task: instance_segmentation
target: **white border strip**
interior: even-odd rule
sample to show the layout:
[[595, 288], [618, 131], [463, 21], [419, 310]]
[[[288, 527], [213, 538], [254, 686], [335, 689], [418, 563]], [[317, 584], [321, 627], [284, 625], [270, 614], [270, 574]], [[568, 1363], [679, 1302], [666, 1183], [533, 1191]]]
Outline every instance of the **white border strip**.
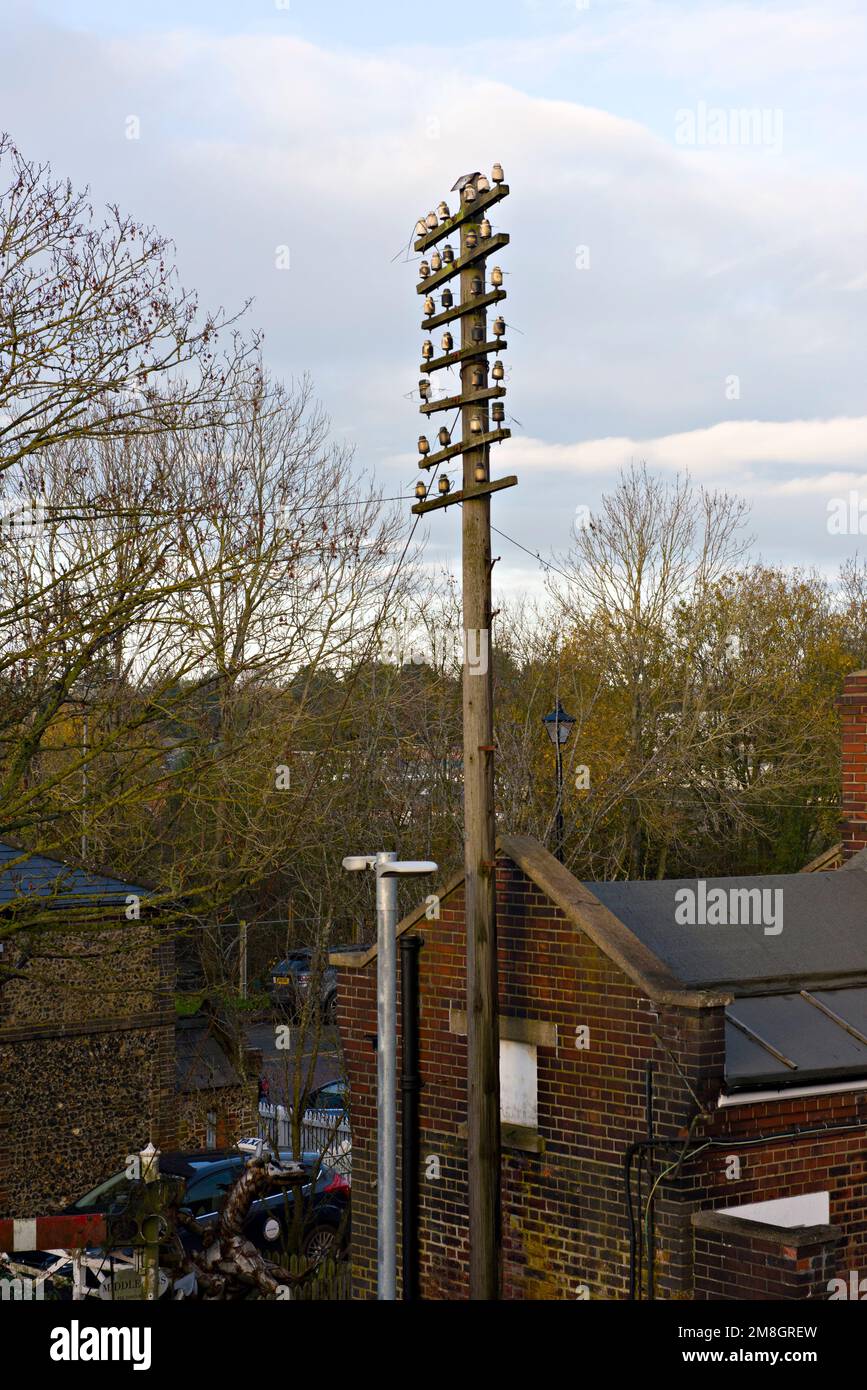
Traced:
[[29, 1251], [38, 1250], [37, 1227], [37, 1218], [15, 1219], [13, 1225], [13, 1251]]
[[738, 1092], [731, 1095], [720, 1093], [717, 1104], [720, 1108], [782, 1100], [848, 1092], [859, 1092], [867, 1090], [867, 1080], [845, 1083], [832, 1083], [819, 1085], [762, 1090], [751, 1092]]

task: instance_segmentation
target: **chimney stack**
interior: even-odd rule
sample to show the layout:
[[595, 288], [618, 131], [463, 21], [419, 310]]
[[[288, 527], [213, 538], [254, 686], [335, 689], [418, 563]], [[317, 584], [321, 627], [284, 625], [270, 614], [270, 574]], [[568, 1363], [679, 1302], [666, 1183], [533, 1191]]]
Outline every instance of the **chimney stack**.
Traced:
[[840, 710], [842, 751], [841, 768], [841, 824], [842, 854], [844, 863], [867, 845], [867, 669], [846, 674], [842, 695], [837, 702]]

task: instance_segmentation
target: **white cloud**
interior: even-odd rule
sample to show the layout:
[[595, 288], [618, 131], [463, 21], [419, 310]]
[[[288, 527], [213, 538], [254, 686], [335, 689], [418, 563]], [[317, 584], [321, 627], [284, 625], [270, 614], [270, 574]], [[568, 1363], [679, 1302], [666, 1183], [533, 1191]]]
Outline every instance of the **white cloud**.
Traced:
[[[552, 444], [536, 439], [514, 438], [502, 446], [504, 459], [508, 458], [509, 465], [529, 472], [565, 470], [589, 474], [609, 474], [635, 461], [646, 461], [651, 468], [691, 473], [698, 477], [730, 477], [739, 470], [745, 473], [763, 466], [802, 467], [867, 466], [867, 417], [845, 417], [827, 420], [763, 421], [753, 420], [728, 421], [693, 430], [652, 438], [609, 437], [566, 444]], [[790, 483], [791, 490], [797, 490], [797, 482]]]
[[[865, 469], [862, 312], [867, 192], [861, 164], [832, 160], [820, 171], [788, 138], [805, 63], [812, 62], [811, 103], [826, 95], [834, 121], [840, 119], [831, 72], [852, 74], [867, 56], [863, 11], [846, 0], [822, 6], [610, 4], [595, 0], [560, 43], [551, 31], [518, 41], [493, 11], [489, 43], [446, 49], [435, 42], [444, 26], [430, 24], [432, 43], [366, 52], [346, 44], [319, 45], [285, 35], [216, 37], [182, 32], [123, 41], [75, 38], [74, 49], [58, 31], [21, 27], [4, 77], [6, 104], [22, 147], [175, 236], [184, 279], [211, 305], [257, 297], [251, 321], [265, 325], [268, 361], [287, 375], [309, 369], [342, 433], [356, 433], [359, 463], [377, 462], [389, 493], [413, 471], [417, 416], [418, 307], [412, 267], [393, 260], [418, 214], [439, 201], [458, 172], [500, 158], [513, 192], [496, 219], [513, 237], [503, 260], [509, 294], [509, 410], [523, 422], [502, 454], [502, 469], [529, 477], [570, 472], [606, 488], [630, 458], [737, 487], [757, 498], [788, 487], [792, 502], [817, 479]], [[734, 150], [691, 151], [674, 145], [674, 110], [699, 98], [726, 106], [785, 104], [787, 140], [783, 159]], [[518, 516], [516, 535], [543, 549], [551, 519], [528, 489], [498, 498], [497, 515]], [[142, 116], [142, 139], [134, 145], [122, 138], [128, 112]], [[723, 385], [731, 373], [742, 380], [741, 399], [727, 406]], [[291, 248], [291, 271], [275, 271], [274, 247]], [[546, 71], [571, 71], [575, 81], [542, 87]], [[577, 244], [590, 246], [590, 269], [576, 269]], [[27, 74], [31, 66], [42, 74], [38, 102]], [[773, 83], [794, 74], [782, 99]], [[744, 81], [759, 94], [742, 101]], [[692, 83], [688, 98], [674, 77]]]

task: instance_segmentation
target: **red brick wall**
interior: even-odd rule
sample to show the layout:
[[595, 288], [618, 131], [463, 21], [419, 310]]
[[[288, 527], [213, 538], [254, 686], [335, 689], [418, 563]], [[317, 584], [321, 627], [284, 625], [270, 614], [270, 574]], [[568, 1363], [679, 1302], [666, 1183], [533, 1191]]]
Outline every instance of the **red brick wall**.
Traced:
[[[704, 1162], [703, 1189], [711, 1206], [734, 1206], [821, 1191], [830, 1193], [830, 1221], [844, 1232], [840, 1252], [841, 1268], [867, 1271], [867, 1092], [847, 1092], [728, 1108], [716, 1112], [713, 1133], [727, 1142]], [[805, 1134], [801, 1139], [779, 1138], [759, 1147], [748, 1147], [741, 1142], [746, 1137], [785, 1135], [793, 1129], [808, 1130], [841, 1127], [839, 1133]], [[729, 1154], [740, 1158], [741, 1179], [728, 1180], [724, 1171]]]
[[[628, 1286], [628, 1234], [622, 1184], [622, 1157], [627, 1144], [645, 1133], [644, 1063], [654, 1060], [657, 1124], [672, 1135], [680, 1131], [694, 1108], [671, 1056], [652, 1038], [656, 1029], [693, 1085], [722, 1064], [721, 1017], [666, 1010], [662, 1017], [609, 960], [507, 859], [497, 865], [502, 1012], [558, 1026], [558, 1047], [538, 1047], [539, 1131], [546, 1145], [542, 1155], [506, 1150], [503, 1157], [504, 1287], [508, 1298], [574, 1298], [585, 1285], [592, 1296], [624, 1297]], [[466, 1119], [466, 1041], [450, 1031], [450, 1006], [465, 1008], [463, 892], [459, 889], [442, 905], [440, 921], [423, 923], [425, 944], [420, 957], [421, 1033], [421, 1247], [423, 1296], [430, 1298], [457, 1298], [467, 1295], [466, 1146], [458, 1131]], [[375, 1049], [375, 962], [365, 969], [340, 971], [340, 1023], [350, 1083], [353, 1133], [353, 1256], [355, 1297], [371, 1297], [375, 1290]], [[689, 1271], [691, 1244], [687, 1227], [665, 1243], [670, 1256], [662, 1281], [680, 1285]], [[677, 1204], [673, 1213], [660, 1208], [656, 1221], [663, 1228], [686, 1221]], [[574, 1039], [578, 1025], [590, 1027], [590, 1050], [578, 1051]], [[440, 1179], [429, 1177], [431, 1157], [439, 1160]]]
[[867, 670], [846, 675], [842, 696], [838, 701], [841, 717], [842, 753], [841, 817], [841, 833], [844, 861], [867, 845]]
[[353, 1139], [352, 1162], [352, 1239], [353, 1295], [358, 1298], [374, 1298], [376, 1287], [376, 1209], [375, 1185], [376, 1161], [376, 1046], [366, 1034], [375, 1035], [376, 1019], [375, 966], [364, 969], [344, 969], [339, 971], [338, 998], [338, 1019], [347, 1077], [350, 1085], [350, 1105]]
[[694, 1218], [695, 1254], [693, 1296], [695, 1300], [828, 1300], [830, 1282], [836, 1274], [840, 1233], [833, 1225], [791, 1229], [772, 1227], [713, 1213], [700, 1213]]
[[[625, 1299], [629, 1286], [629, 1240], [622, 1163], [628, 1146], [646, 1135], [645, 1066], [653, 1062], [655, 1133], [682, 1141], [699, 1102], [710, 1110], [712, 1121], [694, 1128], [693, 1138], [723, 1138], [723, 1145], [690, 1159], [658, 1189], [655, 1205], [656, 1296], [693, 1296], [693, 1213], [708, 1207], [728, 1206], [827, 1188], [831, 1191], [831, 1220], [845, 1229], [847, 1267], [867, 1269], [864, 1131], [738, 1149], [744, 1138], [803, 1124], [867, 1118], [865, 1102], [854, 1096], [715, 1110], [724, 1064], [723, 1010], [656, 1007], [510, 860], [497, 863], [501, 1012], [557, 1026], [557, 1046], [537, 1047], [539, 1132], [545, 1146], [542, 1154], [503, 1149], [504, 1292], [508, 1298], [574, 1299], [585, 1288], [591, 1298]], [[467, 1294], [466, 1147], [459, 1131], [466, 1118], [466, 1041], [450, 1031], [450, 1006], [465, 1008], [463, 893], [458, 889], [442, 906], [440, 920], [422, 923], [425, 944], [420, 954], [421, 1038], [421, 1223], [422, 1295], [427, 1298], [459, 1299]], [[367, 1299], [375, 1294], [375, 961], [365, 968], [340, 971], [339, 1014], [351, 1091], [353, 1142], [353, 1296]], [[741, 1154], [741, 1180], [726, 1181], [727, 1154]], [[579, 1051], [574, 1042], [578, 1025], [589, 1026], [591, 1048]], [[431, 1158], [439, 1159], [440, 1177], [430, 1177]]]

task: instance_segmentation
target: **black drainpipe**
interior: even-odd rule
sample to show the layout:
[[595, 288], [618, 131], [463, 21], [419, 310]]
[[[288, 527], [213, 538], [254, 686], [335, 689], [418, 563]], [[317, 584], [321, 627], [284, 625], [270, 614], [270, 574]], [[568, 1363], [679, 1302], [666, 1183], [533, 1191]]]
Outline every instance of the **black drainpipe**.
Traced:
[[423, 944], [422, 936], [404, 933], [401, 938], [402, 1134], [402, 1294], [405, 1301], [419, 1300], [419, 1175], [420, 1153], [419, 1130], [419, 1095], [422, 1084], [418, 1069], [419, 1049], [419, 952]]

